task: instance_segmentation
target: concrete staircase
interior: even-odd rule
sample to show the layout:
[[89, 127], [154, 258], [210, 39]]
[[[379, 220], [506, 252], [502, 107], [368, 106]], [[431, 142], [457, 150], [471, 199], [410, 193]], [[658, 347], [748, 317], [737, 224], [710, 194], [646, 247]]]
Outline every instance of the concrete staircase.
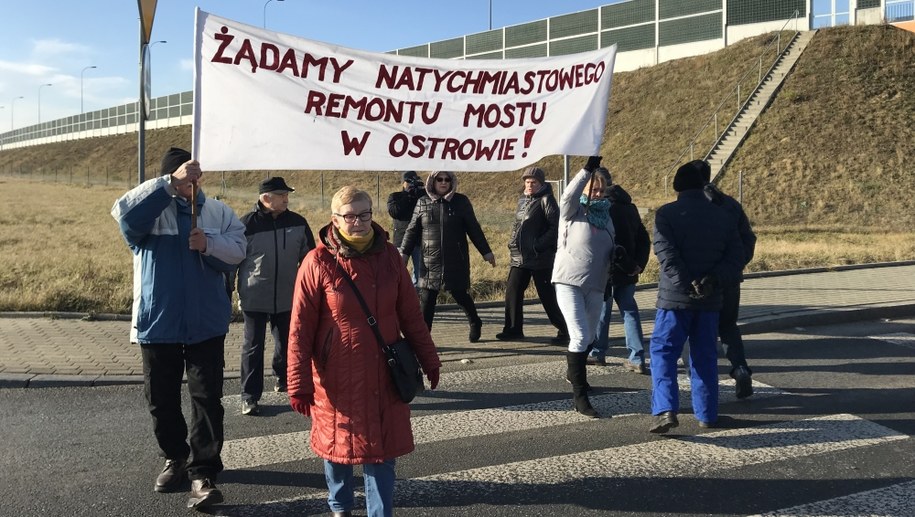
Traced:
[[705, 158], [710, 163], [712, 181], [716, 178], [725, 168], [761, 113], [771, 103], [789, 73], [817, 31], [799, 32], [791, 41], [782, 55], [772, 66], [767, 74], [744, 103], [741, 109], [720, 136]]

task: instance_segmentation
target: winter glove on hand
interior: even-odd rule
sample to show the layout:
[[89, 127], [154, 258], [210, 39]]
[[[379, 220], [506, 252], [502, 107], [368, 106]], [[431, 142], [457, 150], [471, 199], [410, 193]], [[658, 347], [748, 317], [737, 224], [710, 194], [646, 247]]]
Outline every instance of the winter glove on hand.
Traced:
[[595, 172], [600, 165], [602, 158], [601, 156], [590, 156], [584, 168], [587, 172]]
[[430, 383], [430, 389], [435, 390], [438, 385], [440, 377], [440, 369], [436, 368], [427, 372], [426, 376]]
[[690, 295], [691, 298], [697, 300], [703, 300], [712, 296], [718, 290], [718, 280], [716, 276], [709, 274], [711, 275], [706, 275], [699, 280], [694, 280], [692, 283], [692, 291]]
[[311, 417], [310, 408], [314, 402], [314, 397], [312, 394], [298, 395], [291, 395], [289, 397], [290, 401], [290, 405], [294, 411], [301, 414], [306, 417]]

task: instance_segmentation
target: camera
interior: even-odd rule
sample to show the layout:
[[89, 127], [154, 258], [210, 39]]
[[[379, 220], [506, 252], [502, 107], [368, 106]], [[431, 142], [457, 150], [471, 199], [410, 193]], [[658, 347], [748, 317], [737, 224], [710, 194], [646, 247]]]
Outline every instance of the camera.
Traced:
[[417, 179], [412, 179], [408, 181], [409, 185], [407, 189], [408, 193], [416, 196], [421, 195], [424, 190], [424, 184], [421, 180]]

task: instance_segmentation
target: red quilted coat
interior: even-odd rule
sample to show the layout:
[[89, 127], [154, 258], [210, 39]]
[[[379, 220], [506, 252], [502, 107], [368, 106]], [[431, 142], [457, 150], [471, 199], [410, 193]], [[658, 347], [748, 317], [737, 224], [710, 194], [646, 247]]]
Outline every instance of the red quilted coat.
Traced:
[[306, 256], [297, 273], [289, 336], [287, 386], [289, 394], [315, 394], [312, 408], [311, 447], [319, 457], [341, 464], [377, 463], [410, 453], [414, 448], [409, 406], [400, 400], [395, 391], [381, 348], [351, 287], [341, 275], [341, 268], [350, 274], [378, 323], [379, 329], [386, 343], [393, 343], [402, 334], [411, 343], [424, 371], [440, 368], [441, 364], [434, 344], [422, 317], [417, 296], [401, 257], [381, 227], [373, 223], [375, 238], [370, 248], [362, 254], [344, 244], [331, 224], [320, 230], [318, 246]]

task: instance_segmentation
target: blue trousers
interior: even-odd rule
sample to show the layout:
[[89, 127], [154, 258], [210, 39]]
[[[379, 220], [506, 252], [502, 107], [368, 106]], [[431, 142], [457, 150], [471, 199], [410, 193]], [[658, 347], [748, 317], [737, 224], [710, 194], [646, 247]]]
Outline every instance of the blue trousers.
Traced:
[[650, 343], [651, 371], [653, 389], [652, 394], [652, 415], [669, 412], [679, 413], [679, 390], [677, 380], [677, 361], [688, 337], [690, 343], [690, 359], [691, 393], [694, 414], [700, 422], [715, 423], [718, 417], [718, 404], [717, 343], [718, 311], [675, 310], [657, 309], [654, 331]]
[[599, 359], [604, 359], [609, 345], [609, 330], [614, 300], [622, 317], [626, 345], [629, 352], [629, 362], [633, 364], [642, 364], [644, 360], [643, 336], [639, 312], [639, 308], [635, 299], [635, 284], [619, 286], [613, 286], [610, 294], [604, 301], [598, 326], [597, 342], [589, 355]]
[[[368, 517], [391, 517], [393, 513], [393, 497], [395, 478], [395, 460], [391, 459], [382, 463], [372, 464], [363, 464], [364, 483], [367, 512]], [[354, 506], [354, 488], [353, 465], [335, 463], [325, 460], [324, 464], [325, 476], [329, 491], [328, 502], [331, 511], [336, 512], [352, 511]]]

